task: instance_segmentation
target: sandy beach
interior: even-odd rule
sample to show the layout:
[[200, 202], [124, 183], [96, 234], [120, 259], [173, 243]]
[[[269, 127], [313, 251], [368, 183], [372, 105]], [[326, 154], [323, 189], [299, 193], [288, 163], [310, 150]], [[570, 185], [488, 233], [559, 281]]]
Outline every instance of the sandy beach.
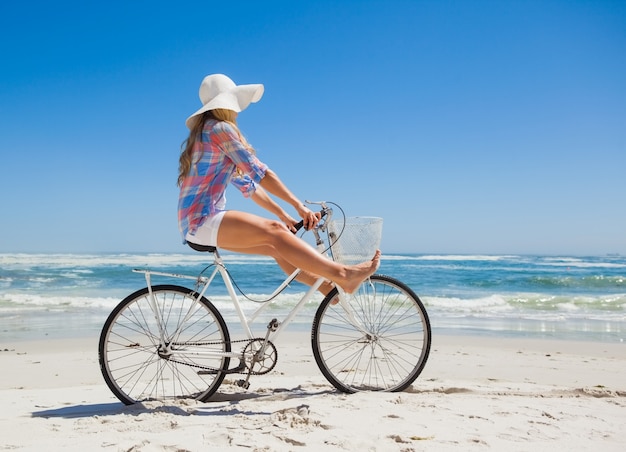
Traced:
[[153, 402], [124, 407], [104, 384], [97, 362], [97, 338], [0, 343], [1, 450], [39, 450], [181, 451], [228, 450], [245, 451], [346, 450], [350, 451], [489, 450], [523, 451], [586, 450], [621, 451], [626, 443], [626, 344], [617, 344], [464, 336], [434, 336], [430, 358], [421, 376], [407, 391], [398, 393], [363, 393], [348, 395], [336, 392], [317, 369], [306, 333], [289, 333], [279, 339], [279, 364], [269, 375], [253, 377], [249, 391], [236, 387], [228, 377], [210, 402]]

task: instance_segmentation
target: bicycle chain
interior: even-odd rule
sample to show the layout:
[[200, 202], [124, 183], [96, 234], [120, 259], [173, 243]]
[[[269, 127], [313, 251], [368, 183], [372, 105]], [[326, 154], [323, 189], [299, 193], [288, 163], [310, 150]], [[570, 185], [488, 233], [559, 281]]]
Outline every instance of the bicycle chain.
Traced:
[[[214, 368], [186, 362], [178, 361], [174, 359], [168, 359], [168, 361], [178, 364], [185, 365], [203, 370], [214, 372], [222, 372], [223, 369]], [[175, 346], [186, 345], [202, 346], [211, 345], [222, 345], [227, 342], [222, 341], [218, 341], [216, 342], [195, 342], [191, 343], [187, 342], [174, 342], [170, 344]], [[229, 341], [230, 344], [248, 342], [242, 349], [242, 360], [245, 364], [245, 359], [243, 359], [243, 350], [249, 345], [257, 341], [264, 341], [264, 338], [254, 338], [250, 339], [246, 339]], [[238, 374], [261, 375], [267, 372], [256, 372], [244, 365], [244, 369], [236, 372], [227, 372], [233, 374], [237, 373]], [[271, 344], [271, 341], [267, 342]]]

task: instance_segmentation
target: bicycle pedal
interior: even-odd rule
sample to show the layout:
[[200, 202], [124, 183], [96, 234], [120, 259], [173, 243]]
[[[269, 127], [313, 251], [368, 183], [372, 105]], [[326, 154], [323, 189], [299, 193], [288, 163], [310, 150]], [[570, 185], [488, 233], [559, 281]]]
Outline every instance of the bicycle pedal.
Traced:
[[270, 321], [271, 322], [267, 325], [267, 329], [270, 331], [275, 332], [278, 328], [280, 326], [280, 322], [275, 318]]
[[243, 388], [244, 389], [249, 389], [250, 385], [251, 384], [247, 381], [242, 379], [236, 381], [236, 385]]

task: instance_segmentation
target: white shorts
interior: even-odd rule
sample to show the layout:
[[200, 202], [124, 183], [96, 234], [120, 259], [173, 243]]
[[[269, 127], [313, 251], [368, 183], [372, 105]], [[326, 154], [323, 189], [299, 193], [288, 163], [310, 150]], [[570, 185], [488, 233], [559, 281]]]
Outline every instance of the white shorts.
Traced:
[[195, 234], [187, 233], [185, 240], [194, 244], [217, 247], [217, 237], [219, 228], [226, 211], [221, 211], [206, 218], [203, 224], [196, 230]]

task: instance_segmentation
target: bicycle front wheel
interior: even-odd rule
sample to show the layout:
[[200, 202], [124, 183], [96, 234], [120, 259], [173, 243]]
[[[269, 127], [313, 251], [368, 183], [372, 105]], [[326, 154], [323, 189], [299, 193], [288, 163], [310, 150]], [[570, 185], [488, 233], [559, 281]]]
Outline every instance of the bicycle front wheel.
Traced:
[[405, 284], [389, 276], [373, 275], [361, 285], [359, 289], [346, 300], [338, 303], [336, 288], [321, 302], [314, 319], [311, 338], [314, 357], [322, 373], [333, 386], [342, 392], [351, 393], [363, 391], [384, 391], [393, 392], [405, 390], [421, 374], [429, 355], [431, 340], [431, 328], [426, 310], [416, 294]]
[[228, 369], [229, 359], [223, 354], [230, 351], [230, 340], [227, 328], [221, 315], [210, 301], [187, 288], [170, 285], [152, 286], [152, 295], [147, 287], [126, 297], [111, 313], [105, 323], [99, 340], [99, 362], [104, 379], [111, 390], [123, 403], [128, 404], [150, 400], [160, 400], [176, 398], [193, 398], [204, 402], [217, 390], [225, 376], [224, 370]]

